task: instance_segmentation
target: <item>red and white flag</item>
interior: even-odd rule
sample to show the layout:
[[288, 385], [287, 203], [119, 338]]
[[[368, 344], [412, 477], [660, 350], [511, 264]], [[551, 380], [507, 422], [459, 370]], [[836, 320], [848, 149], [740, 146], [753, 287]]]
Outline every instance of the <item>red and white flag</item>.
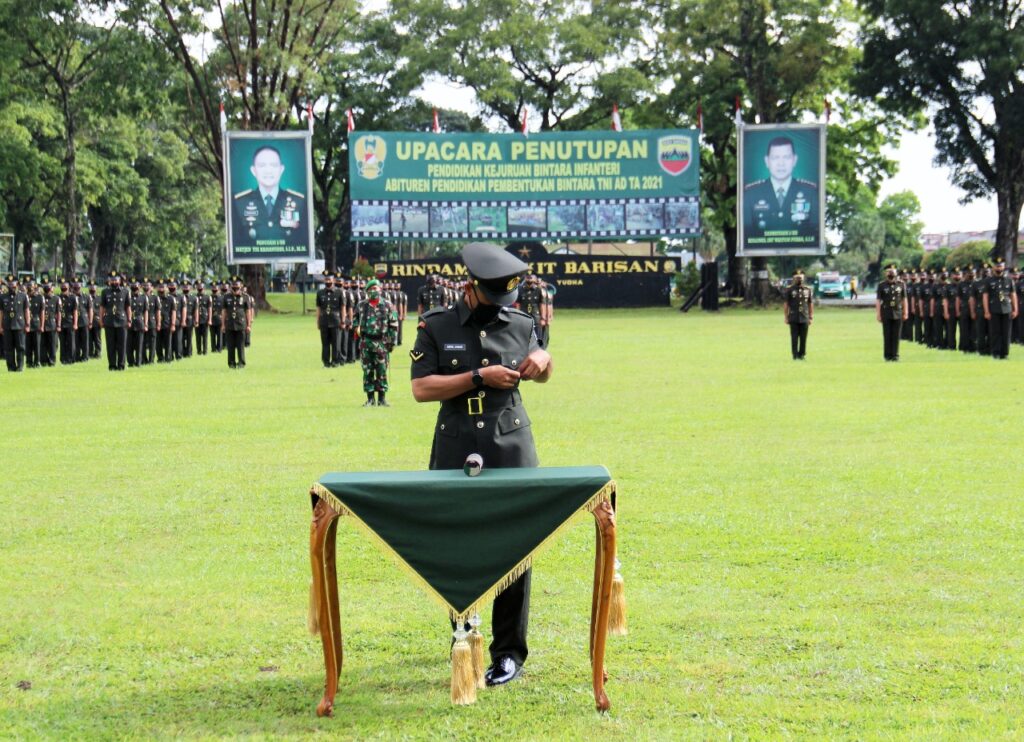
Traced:
[[314, 120], [313, 115], [312, 104], [308, 102], [307, 107], [307, 118], [308, 130], [311, 136], [314, 131]]
[[611, 119], [611, 129], [618, 132], [622, 132], [622, 125], [618, 107], [617, 104], [613, 104]]
[[436, 107], [433, 111], [433, 116], [432, 129], [433, 133], [440, 133], [439, 116]]
[[350, 135], [355, 129], [355, 125], [353, 113], [351, 108], [346, 110], [347, 120], [347, 130]]
[[528, 136], [528, 129], [527, 118], [528, 110], [526, 106], [523, 106], [522, 110], [521, 123], [521, 132], [524, 136]]
[[227, 128], [227, 118], [223, 102], [222, 100], [220, 103], [220, 121], [221, 129], [222, 133], [226, 132]]
[[740, 97], [737, 95], [735, 98], [734, 110], [734, 114], [736, 126], [741, 126], [742, 124]]

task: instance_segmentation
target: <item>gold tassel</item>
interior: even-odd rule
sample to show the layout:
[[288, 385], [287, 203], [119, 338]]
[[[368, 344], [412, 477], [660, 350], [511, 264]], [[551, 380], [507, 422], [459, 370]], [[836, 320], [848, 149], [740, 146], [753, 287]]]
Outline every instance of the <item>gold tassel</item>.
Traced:
[[472, 653], [462, 621], [460, 620], [454, 633], [455, 639], [451, 654], [452, 675], [451, 680], [451, 701], [453, 705], [468, 705], [476, 702], [476, 686], [473, 671]]
[[628, 635], [626, 605], [624, 590], [624, 581], [620, 571], [621, 564], [616, 557], [614, 574], [611, 587], [608, 629], [609, 635], [618, 636]]
[[311, 579], [310, 583], [309, 602], [307, 621], [307, 627], [311, 635], [320, 635], [319, 618], [319, 611], [320, 607], [317, 598], [315, 584]]
[[469, 622], [471, 627], [469, 638], [469, 642], [471, 650], [473, 671], [477, 688], [481, 689], [485, 688], [485, 673], [483, 647], [484, 640], [482, 635], [478, 628], [481, 623], [479, 615], [474, 613]]

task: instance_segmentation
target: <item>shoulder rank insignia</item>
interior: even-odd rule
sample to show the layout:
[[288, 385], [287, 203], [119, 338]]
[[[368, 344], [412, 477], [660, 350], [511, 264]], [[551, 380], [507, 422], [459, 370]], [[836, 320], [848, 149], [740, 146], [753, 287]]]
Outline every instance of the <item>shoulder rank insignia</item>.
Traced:
[[242, 198], [246, 196], [251, 195], [254, 191], [254, 189], [250, 189], [236, 194], [235, 193], [234, 198], [237, 199]]
[[413, 350], [410, 350], [410, 356], [414, 362], [418, 362], [420, 360], [424, 357], [424, 352], [417, 352]]

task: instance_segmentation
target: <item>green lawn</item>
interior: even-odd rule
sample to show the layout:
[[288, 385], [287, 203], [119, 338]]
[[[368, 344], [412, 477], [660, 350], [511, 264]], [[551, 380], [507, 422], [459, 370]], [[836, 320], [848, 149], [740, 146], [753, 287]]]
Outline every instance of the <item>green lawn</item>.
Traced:
[[557, 370], [550, 384], [524, 388], [543, 465], [606, 464], [619, 483], [620, 550], [629, 606], [630, 634], [608, 643], [610, 715], [594, 712], [586, 657], [594, 528], [584, 519], [535, 561], [530, 659], [521, 682], [482, 694], [475, 707], [449, 706], [446, 616], [354, 527], [344, 523], [338, 532], [346, 659], [333, 720], [314, 716], [323, 683], [321, 645], [304, 630], [308, 582], [308, 486], [326, 471], [425, 469], [436, 405], [415, 405], [408, 390], [409, 336], [393, 357], [392, 409], [364, 409], [358, 369], [322, 369], [313, 318], [295, 313], [301, 299], [293, 295], [257, 320], [247, 369], [229, 371], [223, 354], [110, 375], [103, 362], [0, 376], [4, 417], [0, 449], [0, 738], [272, 737], [513, 739], [936, 738], [1019, 738], [1024, 732], [1024, 582], [1021, 426], [1024, 401], [1024, 349], [1015, 345], [1008, 363], [911, 346], [897, 365], [882, 362], [881, 332], [870, 311], [821, 309], [810, 332], [808, 361], [794, 364], [780, 312], [558, 311], [552, 349]]

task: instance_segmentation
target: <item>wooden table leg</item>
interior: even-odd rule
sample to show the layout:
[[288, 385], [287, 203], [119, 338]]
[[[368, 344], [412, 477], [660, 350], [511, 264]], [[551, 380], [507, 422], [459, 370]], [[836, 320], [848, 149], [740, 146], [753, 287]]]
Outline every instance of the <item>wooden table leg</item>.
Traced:
[[343, 649], [339, 610], [336, 559], [336, 534], [339, 515], [324, 499], [317, 499], [313, 512], [310, 535], [310, 552], [315, 600], [319, 608], [319, 625], [323, 648], [326, 676], [324, 695], [317, 708], [317, 716], [330, 716], [333, 712], [334, 700], [343, 663]]
[[607, 711], [610, 707], [610, 702], [605, 692], [604, 685], [607, 678], [604, 666], [604, 658], [607, 636], [611, 590], [616, 552], [616, 534], [615, 515], [610, 502], [603, 502], [593, 512], [595, 519], [597, 538], [595, 562], [595, 573], [590, 634], [590, 648], [594, 693], [596, 706], [599, 711]]

